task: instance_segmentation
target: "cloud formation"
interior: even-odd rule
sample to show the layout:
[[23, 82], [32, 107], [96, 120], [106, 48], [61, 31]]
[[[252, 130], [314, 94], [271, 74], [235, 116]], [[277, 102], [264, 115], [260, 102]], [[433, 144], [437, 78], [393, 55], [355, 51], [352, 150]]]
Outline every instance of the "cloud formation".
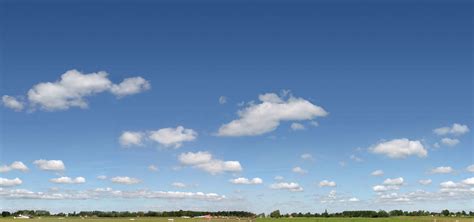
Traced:
[[441, 141], [442, 144], [449, 146], [455, 146], [460, 143], [460, 140], [458, 139], [446, 138], [442, 138]]
[[86, 179], [83, 177], [77, 177], [75, 178], [65, 177], [64, 176], [62, 177], [50, 179], [50, 182], [54, 183], [63, 184], [81, 184], [86, 182]]
[[286, 100], [285, 95], [281, 97], [274, 93], [266, 93], [259, 96], [260, 103], [256, 104], [250, 103], [245, 109], [239, 110], [238, 114], [239, 118], [221, 126], [218, 131], [217, 135], [222, 136], [254, 136], [264, 134], [273, 131], [279, 126], [281, 121], [295, 121], [312, 120], [317, 117], [323, 117], [329, 114], [321, 107], [316, 105], [315, 105], [307, 100], [290, 96]]
[[404, 138], [400, 139], [396, 139], [388, 141], [382, 142], [369, 148], [369, 151], [376, 154], [380, 154], [388, 156], [390, 158], [405, 158], [409, 156], [414, 155], [422, 158], [427, 156], [428, 153], [420, 141], [416, 140], [414, 141]]
[[18, 178], [11, 179], [5, 178], [1, 178], [0, 176], [0, 187], [6, 187], [17, 186], [22, 184], [22, 180]]
[[[70, 70], [61, 75], [59, 81], [51, 82], [43, 82], [35, 85], [27, 92], [27, 98], [29, 105], [32, 109], [39, 108], [43, 110], [50, 111], [66, 110], [72, 107], [87, 108], [89, 103], [86, 98], [107, 91], [119, 97], [136, 94], [151, 88], [149, 82], [141, 77], [136, 77], [124, 79], [120, 84], [113, 84], [108, 78], [108, 73], [102, 71], [94, 73], [85, 74], [77, 70]], [[5, 95], [1, 97], [4, 105], [17, 111], [22, 110], [24, 106], [23, 103], [11, 96]]]
[[15, 161], [8, 165], [4, 165], [0, 166], [0, 173], [3, 173], [8, 172], [14, 170], [18, 170], [23, 172], [27, 172], [29, 170], [28, 168], [23, 162], [19, 161]]
[[164, 128], [154, 131], [143, 132], [133, 131], [124, 131], [119, 138], [119, 143], [123, 146], [127, 147], [132, 146], [139, 146], [143, 145], [144, 140], [147, 139], [152, 142], [156, 142], [165, 147], [170, 147], [177, 148], [181, 147], [184, 142], [188, 142], [193, 141], [198, 137], [198, 133], [191, 129], [187, 129], [182, 126], [178, 126], [175, 128]]
[[371, 175], [374, 176], [383, 176], [384, 174], [385, 173], [381, 170], [376, 170], [372, 172]]
[[336, 183], [333, 181], [323, 180], [319, 182], [319, 186], [322, 187], [336, 187]]
[[447, 126], [438, 128], [433, 130], [434, 133], [438, 135], [449, 135], [447, 134], [455, 135], [457, 136], [462, 135], [470, 131], [469, 127], [467, 125], [463, 125], [458, 123], [455, 123], [451, 126]]
[[303, 191], [303, 189], [298, 183], [290, 182], [291, 183], [286, 182], [283, 182], [279, 183], [275, 183], [270, 186], [271, 189], [282, 190], [287, 190], [293, 192], [299, 192]]
[[39, 169], [47, 171], [63, 171], [65, 170], [65, 166], [62, 160], [49, 160], [39, 159], [41, 160], [36, 160], [33, 162]]
[[142, 182], [139, 179], [126, 176], [118, 176], [110, 179], [110, 181], [114, 183], [121, 184], [129, 185], [136, 184]]
[[191, 152], [183, 153], [179, 155], [178, 159], [181, 164], [191, 166], [195, 168], [200, 169], [209, 173], [213, 175], [225, 172], [238, 172], [242, 171], [242, 167], [239, 161], [225, 161], [213, 158], [212, 154], [208, 152], [198, 151], [200, 152]]
[[252, 179], [245, 178], [241, 177], [233, 179], [230, 180], [230, 182], [234, 184], [240, 184], [249, 185], [262, 184], [263, 182], [263, 180], [262, 179], [257, 177]]
[[452, 173], [454, 171], [452, 167], [448, 166], [439, 166], [441, 167], [437, 167], [431, 170], [431, 173], [436, 174], [445, 174]]

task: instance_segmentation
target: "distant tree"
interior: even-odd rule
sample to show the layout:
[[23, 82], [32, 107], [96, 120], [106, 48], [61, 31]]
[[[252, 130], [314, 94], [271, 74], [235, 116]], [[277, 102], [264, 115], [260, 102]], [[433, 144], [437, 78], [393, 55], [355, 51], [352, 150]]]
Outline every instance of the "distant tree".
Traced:
[[323, 218], [324, 217], [329, 217], [329, 215], [327, 211], [327, 210], [326, 208], [324, 213], [322, 213]]
[[6, 217], [11, 216], [11, 213], [7, 211], [2, 211], [2, 217]]
[[270, 217], [275, 218], [280, 218], [281, 216], [280, 211], [278, 210], [276, 210], [270, 213]]
[[450, 211], [446, 209], [444, 210], [440, 213], [444, 216], [449, 216], [450, 215]]

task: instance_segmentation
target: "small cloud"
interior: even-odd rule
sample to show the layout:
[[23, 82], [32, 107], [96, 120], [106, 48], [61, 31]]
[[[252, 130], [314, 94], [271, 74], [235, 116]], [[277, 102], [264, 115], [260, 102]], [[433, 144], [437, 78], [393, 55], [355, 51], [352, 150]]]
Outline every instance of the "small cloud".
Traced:
[[152, 164], [148, 166], [148, 170], [155, 172], [159, 171], [158, 167]]
[[432, 183], [432, 180], [430, 179], [424, 179], [417, 181], [420, 183], [418, 184], [424, 185], [428, 185]]
[[462, 135], [470, 131], [468, 126], [456, 123], [455, 123], [451, 126], [441, 127], [433, 130], [434, 133], [438, 135], [445, 135], [450, 134], [455, 135], [457, 136]]
[[22, 180], [18, 178], [11, 179], [3, 178], [0, 177], [0, 187], [8, 187], [17, 186], [22, 184]]
[[218, 100], [219, 102], [219, 104], [223, 104], [227, 103], [227, 98], [224, 96], [220, 96]]
[[442, 138], [441, 141], [442, 144], [453, 147], [454, 146], [455, 146], [460, 143], [460, 140], [456, 139], [448, 138]]
[[262, 179], [257, 177], [252, 179], [249, 179], [241, 177], [239, 178], [231, 179], [230, 182], [234, 184], [238, 184], [251, 185], [262, 184], [263, 182], [263, 180]]
[[298, 167], [294, 167], [292, 170], [292, 172], [299, 174], [306, 174], [307, 172], [308, 171], [301, 168], [302, 167], [296, 166]]
[[431, 173], [436, 174], [445, 174], [452, 173], [454, 171], [452, 167], [448, 166], [439, 166], [441, 167], [437, 167], [431, 170]]
[[187, 129], [182, 126], [178, 126], [177, 128], [165, 128], [155, 131], [150, 131], [149, 135], [149, 139], [153, 141], [157, 142], [166, 147], [172, 147], [177, 148], [181, 147], [183, 142], [187, 142], [192, 141], [196, 139], [198, 134], [194, 130], [190, 129]]
[[374, 176], [383, 176], [384, 174], [385, 173], [381, 170], [376, 170], [372, 172], [371, 175]]
[[172, 183], [172, 186], [176, 188], [185, 188], [188, 186], [186, 184], [179, 182], [176, 182]]
[[111, 182], [119, 184], [124, 184], [129, 185], [136, 184], [141, 182], [140, 180], [136, 178], [132, 178], [127, 176], [120, 176], [116, 177], [110, 178]]
[[312, 160], [310, 161], [314, 160], [313, 156], [311, 154], [307, 153], [303, 154], [301, 156], [302, 161], [303, 160]]
[[62, 160], [49, 160], [39, 159], [41, 160], [36, 160], [33, 162], [39, 169], [47, 171], [63, 171], [65, 170], [65, 166]]
[[287, 190], [293, 192], [299, 192], [303, 191], [303, 188], [297, 183], [292, 182], [288, 183], [286, 182], [283, 182], [279, 183], [275, 183], [270, 186], [271, 189], [282, 190]]
[[122, 146], [131, 146], [133, 145], [138, 146], [142, 145], [143, 133], [140, 132], [124, 131], [121, 136], [120, 135], [119, 141]]
[[284, 177], [280, 176], [275, 176], [274, 179], [275, 180], [279, 181], [284, 179]]
[[50, 182], [54, 183], [63, 184], [81, 184], [86, 182], [86, 179], [83, 177], [69, 178], [71, 177], [58, 177], [60, 178], [56, 178], [50, 179]]
[[198, 151], [200, 152], [189, 152], [180, 154], [178, 158], [181, 164], [191, 166], [205, 171], [213, 175], [220, 173], [227, 172], [238, 172], [242, 171], [242, 167], [239, 161], [225, 161], [213, 158], [212, 154], [208, 152]]
[[404, 180], [402, 177], [397, 177], [399, 178], [392, 178], [394, 179], [388, 178], [385, 180], [384, 180], [383, 184], [386, 185], [390, 185], [399, 186], [403, 184]]
[[324, 181], [320, 181], [319, 184], [320, 187], [336, 187], [336, 183], [334, 181], [322, 180]]
[[304, 130], [305, 128], [305, 126], [303, 124], [294, 122], [294, 123], [291, 124], [291, 129], [295, 131], [300, 130]]
[[24, 107], [24, 103], [20, 100], [14, 97], [6, 95], [5, 95], [3, 96], [2, 97], [2, 101], [4, 106], [8, 108], [12, 109], [15, 111], [22, 111]]
[[107, 178], [108, 177], [104, 175], [101, 175], [97, 176], [97, 179], [102, 180], [106, 180]]
[[362, 160], [361, 158], [356, 156], [357, 155], [352, 155], [351, 154], [350, 159], [356, 162], [363, 162], [363, 158]]
[[474, 164], [470, 165], [467, 167], [466, 168], [467, 171], [473, 173], [474, 173]]
[[29, 170], [28, 168], [23, 162], [19, 161], [15, 161], [9, 165], [4, 165], [0, 166], [0, 173], [3, 173], [8, 172], [14, 170], [22, 171], [23, 172], [27, 172]]
[[420, 141], [416, 140], [413, 141], [405, 138], [400, 139], [396, 139], [388, 141], [382, 142], [369, 148], [369, 151], [376, 154], [382, 154], [394, 159], [401, 158], [405, 158], [409, 156], [414, 155], [423, 158], [429, 154]]

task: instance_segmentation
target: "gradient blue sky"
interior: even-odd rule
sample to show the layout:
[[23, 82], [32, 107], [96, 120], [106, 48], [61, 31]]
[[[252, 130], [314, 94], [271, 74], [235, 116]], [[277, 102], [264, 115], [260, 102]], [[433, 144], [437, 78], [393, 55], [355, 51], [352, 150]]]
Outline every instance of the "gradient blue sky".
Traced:
[[[224, 209], [263, 212], [279, 209], [284, 212], [359, 209], [377, 209], [474, 210], [473, 166], [473, 136], [467, 129], [473, 127], [472, 2], [464, 1], [277, 1], [53, 1], [0, 0], [1, 49], [0, 53], [1, 95], [7, 95], [24, 105], [21, 111], [10, 109], [5, 101], [1, 109], [0, 165], [5, 165], [1, 178], [11, 180], [18, 177], [22, 184], [0, 187], [0, 209], [13, 210], [22, 208], [45, 209], [54, 211], [91, 210], [160, 210], [183, 209], [215, 210]], [[142, 77], [152, 86], [132, 95], [118, 97], [105, 91], [84, 97], [89, 108], [70, 107], [63, 110], [47, 110], [31, 102], [26, 92], [38, 84], [58, 81], [65, 72], [74, 68], [84, 75], [104, 71], [115, 85], [130, 77]], [[227, 137], [217, 135], [221, 126], [239, 118], [237, 111], [260, 105], [259, 95], [273, 93], [285, 100], [291, 96], [327, 110], [328, 116], [297, 120], [283, 120], [276, 129], [257, 135]], [[179, 126], [193, 130], [197, 135], [193, 141], [183, 142], [179, 149], [143, 139], [141, 147], [120, 145], [119, 139], [124, 131], [143, 132]], [[187, 166], [179, 161], [180, 154], [200, 151], [212, 153], [214, 159], [239, 162], [243, 170], [211, 174], [197, 167]], [[403, 158], [393, 158], [370, 149], [404, 138], [418, 143], [427, 156], [409, 155]], [[190, 197], [199, 192], [226, 195], [220, 200], [207, 200], [187, 198], [136, 196], [137, 190], [190, 192]], [[33, 161], [40, 159], [62, 161], [67, 169], [58, 171], [42, 171]], [[87, 182], [78, 184], [57, 184], [49, 180], [61, 176], [84, 177]], [[374, 186], [383, 184], [384, 180], [403, 177], [403, 184], [385, 184], [391, 191], [375, 192]], [[140, 179], [140, 183], [130, 185], [113, 183], [110, 179], [118, 175]], [[263, 184], [239, 185], [228, 181], [239, 177], [263, 179]], [[433, 129], [460, 124], [465, 131], [437, 135]], [[94, 189], [108, 187], [114, 190], [132, 192], [127, 198], [109, 193], [99, 195]], [[297, 183], [304, 191], [271, 189], [284, 182]], [[10, 163], [20, 161], [30, 169], [25, 172], [10, 168]], [[452, 173], [432, 173], [433, 168], [452, 167]], [[335, 181], [336, 187], [318, 186], [322, 180]], [[304, 130], [293, 130], [290, 125], [296, 122], [305, 125]], [[459, 140], [450, 146], [440, 142], [444, 138]], [[43, 197], [38, 192], [62, 196], [54, 199]], [[301, 174], [291, 171], [298, 166], [308, 172]], [[371, 176], [374, 170], [384, 170], [383, 176]], [[418, 180], [431, 179], [431, 184], [421, 185]], [[186, 188], [171, 186], [175, 182], [185, 183]], [[149, 164], [158, 167], [157, 172], [148, 170]], [[302, 154], [310, 154], [313, 159], [302, 159]], [[393, 146], [391, 151], [396, 152], [404, 147]], [[226, 103], [218, 103], [221, 96], [226, 97]], [[101, 175], [108, 176], [104, 181], [96, 178]], [[254, 124], [267, 124], [264, 119]], [[284, 177], [278, 182], [274, 176]], [[310, 125], [315, 120], [319, 126]]]

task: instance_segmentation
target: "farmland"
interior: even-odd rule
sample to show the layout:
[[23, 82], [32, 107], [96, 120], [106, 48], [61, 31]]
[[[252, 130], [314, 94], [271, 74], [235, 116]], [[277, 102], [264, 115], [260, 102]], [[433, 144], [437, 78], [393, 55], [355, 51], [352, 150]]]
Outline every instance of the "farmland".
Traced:
[[[271, 218], [265, 218], [249, 219], [245, 218], [237, 219], [194, 219], [172, 218], [174, 222], [360, 222], [364, 221], [375, 222], [410, 222], [408, 221], [422, 222], [474, 222], [474, 218], [470, 217], [399, 217], [377, 218], [339, 218], [335, 217], [331, 218], [281, 218], [277, 219]], [[30, 222], [169, 222], [171, 218], [157, 217], [124, 218], [86, 218], [82, 219], [79, 217], [70, 218], [52, 217], [47, 217], [28, 219], [14, 219], [11, 217], [6, 218], [0, 218], [0, 222], [17, 222], [21, 221]]]

